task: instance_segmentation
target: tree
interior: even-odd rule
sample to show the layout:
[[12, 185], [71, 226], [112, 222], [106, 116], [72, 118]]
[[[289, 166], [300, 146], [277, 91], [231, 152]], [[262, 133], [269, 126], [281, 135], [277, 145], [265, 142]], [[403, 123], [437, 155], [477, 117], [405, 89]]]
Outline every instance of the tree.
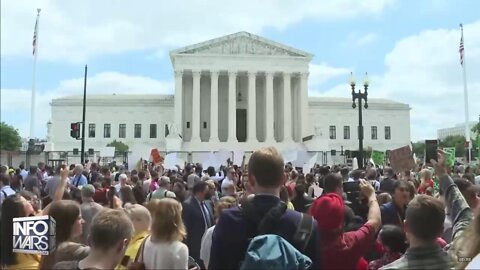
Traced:
[[17, 129], [1, 121], [0, 126], [0, 148], [1, 150], [14, 151], [18, 151], [21, 146], [22, 145], [20, 136]]
[[444, 139], [440, 141], [439, 146], [442, 147], [455, 147], [456, 149], [456, 156], [459, 157], [464, 157], [465, 155], [465, 143], [466, 141], [465, 136], [461, 135], [456, 135], [452, 136], [448, 136]]
[[114, 140], [108, 144], [107, 143], [107, 147], [115, 147], [115, 151], [123, 153], [128, 151], [129, 147], [129, 146], [124, 143], [123, 142]]
[[412, 144], [413, 148], [413, 150], [412, 150], [416, 155], [418, 157], [423, 157], [425, 153], [425, 142], [423, 141], [419, 141]]
[[480, 122], [478, 123], [472, 128], [472, 132], [477, 133], [475, 134], [480, 134]]

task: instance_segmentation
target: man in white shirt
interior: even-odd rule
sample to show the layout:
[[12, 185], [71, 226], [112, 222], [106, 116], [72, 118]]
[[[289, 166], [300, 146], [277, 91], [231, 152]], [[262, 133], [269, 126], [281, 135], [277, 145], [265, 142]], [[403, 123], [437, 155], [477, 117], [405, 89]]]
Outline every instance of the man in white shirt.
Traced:
[[131, 187], [127, 185], [127, 181], [128, 179], [127, 175], [122, 173], [121, 175], [120, 173], [118, 180], [119, 178], [119, 183], [115, 185], [116, 193], [119, 194], [121, 187], [122, 187], [126, 186]]
[[[221, 187], [222, 195], [226, 196], [229, 195], [234, 195], [235, 191], [235, 186], [237, 181], [237, 177], [238, 177], [234, 167], [229, 167], [227, 170], [227, 176], [222, 182]], [[233, 186], [233, 190], [232, 192], [232, 188]]]
[[0, 185], [1, 189], [0, 196], [0, 205], [2, 204], [6, 197], [7, 197], [16, 193], [15, 192], [10, 186], [10, 176], [7, 174], [0, 174]]
[[22, 180], [25, 180], [28, 175], [28, 171], [26, 169], [25, 171], [25, 166], [23, 163], [19, 165], [19, 167], [21, 171], [20, 172], [21, 177], [22, 175]]
[[153, 192], [148, 196], [147, 201], [149, 201], [153, 199], [172, 198], [176, 198], [176, 194], [170, 191], [169, 192], [170, 186], [170, 179], [165, 176], [160, 177], [160, 178], [158, 182], [159, 186], [158, 189]]

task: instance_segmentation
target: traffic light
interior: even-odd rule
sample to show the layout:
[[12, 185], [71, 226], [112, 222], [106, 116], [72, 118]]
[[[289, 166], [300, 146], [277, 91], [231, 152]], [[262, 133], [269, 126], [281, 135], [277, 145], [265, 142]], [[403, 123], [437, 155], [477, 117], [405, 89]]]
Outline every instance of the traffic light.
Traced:
[[80, 137], [81, 123], [79, 122], [74, 122], [76, 123], [71, 123], [71, 133], [70, 133], [72, 138], [79, 139]]

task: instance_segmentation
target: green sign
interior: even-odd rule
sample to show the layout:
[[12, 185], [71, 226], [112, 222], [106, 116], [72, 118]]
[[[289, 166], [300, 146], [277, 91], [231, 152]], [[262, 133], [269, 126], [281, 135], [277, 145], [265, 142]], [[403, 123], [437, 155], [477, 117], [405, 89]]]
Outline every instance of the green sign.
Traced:
[[443, 149], [445, 153], [446, 159], [446, 165], [451, 167], [454, 166], [455, 162], [455, 151], [456, 151], [454, 147], [449, 147], [451, 148], [445, 148]]
[[371, 154], [371, 157], [373, 161], [376, 165], [384, 165], [385, 161], [385, 152], [373, 150]]

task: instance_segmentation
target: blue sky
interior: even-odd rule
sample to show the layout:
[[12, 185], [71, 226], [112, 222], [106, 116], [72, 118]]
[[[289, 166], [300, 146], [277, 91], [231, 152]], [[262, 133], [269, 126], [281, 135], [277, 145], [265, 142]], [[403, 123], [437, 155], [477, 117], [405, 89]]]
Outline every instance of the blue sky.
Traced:
[[356, 72], [358, 78], [367, 70], [371, 76], [370, 96], [388, 98], [407, 103], [411, 105], [412, 140], [435, 138], [437, 129], [463, 122], [463, 105], [461, 67], [459, 63], [458, 46], [460, 35], [458, 24], [463, 21], [465, 28], [465, 42], [470, 99], [471, 121], [478, 118], [480, 107], [475, 105], [480, 99], [480, 78], [473, 77], [480, 69], [480, 1], [467, 0], [451, 1], [378, 0], [288, 1], [217, 1], [176, 1], [175, 5], [165, 1], [124, 1], [120, 3], [111, 1], [24, 1], [4, 0], [1, 4], [1, 90], [1, 120], [18, 128], [22, 136], [28, 135], [32, 65], [31, 44], [37, 6], [42, 8], [40, 21], [39, 50], [37, 69], [37, 94], [36, 136], [45, 137], [46, 123], [50, 117], [50, 98], [82, 93], [83, 65], [89, 65], [89, 93], [173, 93], [173, 80], [168, 51], [176, 48], [239, 31], [248, 31], [287, 45], [307, 51], [315, 55], [310, 68], [309, 94], [317, 96], [349, 96], [347, 80], [350, 71]]

